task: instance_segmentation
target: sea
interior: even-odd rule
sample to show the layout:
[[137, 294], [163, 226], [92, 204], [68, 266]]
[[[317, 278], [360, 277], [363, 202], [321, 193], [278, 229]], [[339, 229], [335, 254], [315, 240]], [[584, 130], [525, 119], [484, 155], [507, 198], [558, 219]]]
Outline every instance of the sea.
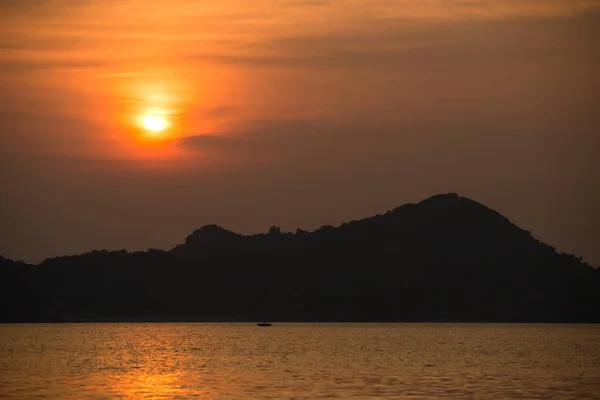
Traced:
[[79, 323], [75, 324], [0, 324], [0, 398], [19, 399], [395, 399], [600, 399], [600, 325], [500, 324], [436, 324], [275, 323], [270, 327], [259, 327], [252, 323]]

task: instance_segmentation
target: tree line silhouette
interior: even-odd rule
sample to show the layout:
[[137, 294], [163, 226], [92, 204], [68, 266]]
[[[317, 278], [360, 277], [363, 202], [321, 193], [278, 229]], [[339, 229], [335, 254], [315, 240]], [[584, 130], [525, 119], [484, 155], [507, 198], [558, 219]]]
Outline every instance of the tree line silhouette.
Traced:
[[36, 266], [0, 258], [0, 322], [134, 321], [250, 321], [261, 320], [298, 321], [483, 321], [506, 322], [600, 322], [600, 271], [571, 255], [557, 253], [554, 248], [539, 241], [498, 213], [472, 200], [453, 194], [434, 196], [416, 204], [407, 204], [383, 214], [337, 226], [324, 226], [312, 232], [298, 230], [294, 233], [285, 233], [273, 226], [266, 234], [240, 235], [215, 225], [207, 225], [189, 235], [183, 243], [168, 251], [152, 249], [142, 252], [100, 251], [48, 259]]

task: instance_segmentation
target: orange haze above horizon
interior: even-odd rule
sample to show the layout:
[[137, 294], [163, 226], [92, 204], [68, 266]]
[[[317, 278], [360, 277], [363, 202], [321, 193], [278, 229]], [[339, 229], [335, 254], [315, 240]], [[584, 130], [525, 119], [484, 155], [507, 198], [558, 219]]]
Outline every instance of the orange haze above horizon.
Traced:
[[[394, 24], [399, 21], [401, 28], [407, 30], [406, 39], [395, 45], [401, 48], [416, 49], [439, 44], [435, 40], [429, 43], [409, 32], [454, 23], [462, 24], [478, 21], [489, 23], [503, 19], [564, 17], [596, 7], [597, 3], [579, 0], [571, 2], [555, 1], [540, 2], [527, 0], [466, 2], [441, 0], [424, 2], [407, 0], [391, 1], [296, 2], [259, 0], [251, 4], [237, 0], [201, 3], [181, 2], [178, 8], [160, 0], [141, 3], [136, 1], [78, 2], [51, 0], [36, 6], [24, 4], [8, 6], [2, 16], [5, 49], [1, 59], [8, 67], [11, 81], [39, 94], [39, 102], [51, 101], [58, 97], [56, 106], [77, 107], [77, 111], [56, 110], [56, 114], [82, 119], [82, 123], [93, 124], [88, 142], [78, 145], [56, 133], [56, 150], [79, 153], [83, 149], [96, 157], [137, 158], [179, 153], [172, 151], [179, 138], [207, 133], [230, 133], [237, 120], [256, 120], [286, 118], [350, 117], [345, 110], [361, 107], [354, 104], [341, 104], [338, 108], [328, 93], [320, 99], [296, 91], [287, 98], [288, 91], [280, 91], [277, 81], [286, 82], [294, 61], [303, 62], [317, 57], [329, 47], [320, 48], [313, 40], [320, 36], [331, 37], [338, 41], [342, 34], [369, 36], [377, 32], [376, 24]], [[157, 110], [169, 116], [169, 130], [162, 135], [149, 135], [140, 120], [149, 110]], [[351, 42], [340, 41], [338, 50], [351, 51]], [[378, 46], [385, 50], [392, 44], [384, 40]], [[285, 41], [298, 48], [289, 54]], [[325, 81], [331, 71], [320, 71]], [[10, 143], [17, 138], [3, 138]], [[360, 40], [356, 49], [363, 50]]]
[[0, 255], [28, 261], [97, 249], [169, 248], [199, 226], [213, 222], [239, 232], [258, 232], [276, 224], [284, 229], [310, 229], [371, 215], [439, 193], [457, 192], [498, 210], [542, 240], [600, 264], [600, 251], [593, 237], [600, 237], [600, 213], [592, 215], [600, 201], [598, 156], [592, 149], [600, 148], [600, 96], [600, 0], [322, 0], [228, 0], [216, 1], [164, 0], [16, 1], [0, 0]]

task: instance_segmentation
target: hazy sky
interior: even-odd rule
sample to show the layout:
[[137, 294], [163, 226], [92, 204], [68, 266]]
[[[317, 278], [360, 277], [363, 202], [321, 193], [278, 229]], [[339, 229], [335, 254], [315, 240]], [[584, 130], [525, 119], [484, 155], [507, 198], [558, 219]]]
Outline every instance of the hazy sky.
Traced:
[[[324, 1], [245, 0], [193, 1], [175, 0], [1, 0], [0, 5], [0, 255], [36, 263], [47, 257], [104, 249], [172, 248], [198, 227], [212, 222], [242, 233], [264, 232], [273, 224], [285, 230], [310, 229], [377, 214], [407, 202], [415, 202], [438, 193], [455, 192], [491, 206], [560, 251], [574, 253], [600, 266], [600, 0], [338, 0]], [[167, 129], [153, 136], [140, 121], [148, 113], [168, 121]]]

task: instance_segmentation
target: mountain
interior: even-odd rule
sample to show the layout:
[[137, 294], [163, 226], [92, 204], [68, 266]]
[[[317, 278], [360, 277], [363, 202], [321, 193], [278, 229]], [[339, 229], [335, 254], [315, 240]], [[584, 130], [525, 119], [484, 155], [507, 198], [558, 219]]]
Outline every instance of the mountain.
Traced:
[[204, 226], [187, 237], [184, 243], [169, 251], [149, 250], [145, 252], [105, 251], [48, 259], [36, 266], [0, 259], [0, 321], [42, 321], [195, 320], [202, 321], [270, 319], [292, 321], [486, 321], [509, 322], [600, 322], [600, 272], [573, 256], [557, 253], [554, 248], [542, 243], [498, 213], [475, 201], [453, 194], [432, 196], [416, 204], [406, 204], [381, 215], [336, 226], [324, 226], [312, 232], [283, 233], [274, 226], [267, 234], [241, 235], [215, 225]]

